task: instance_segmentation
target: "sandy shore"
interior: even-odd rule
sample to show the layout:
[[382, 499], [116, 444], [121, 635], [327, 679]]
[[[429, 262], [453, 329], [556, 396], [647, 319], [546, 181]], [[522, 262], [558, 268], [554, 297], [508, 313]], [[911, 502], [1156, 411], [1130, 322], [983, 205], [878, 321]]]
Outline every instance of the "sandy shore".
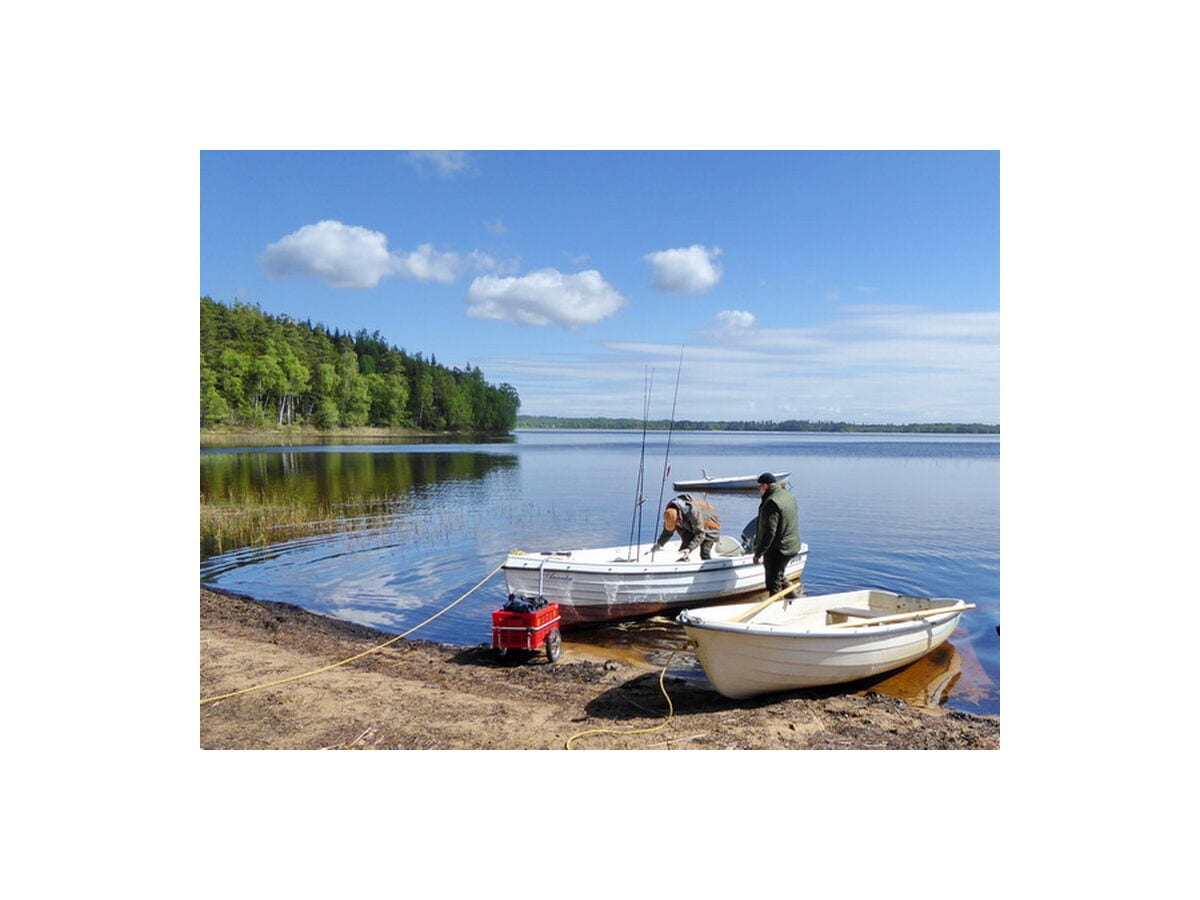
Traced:
[[[711, 691], [706, 682], [672, 677], [634, 659], [596, 657], [566, 643], [561, 660], [552, 664], [540, 654], [518, 664], [501, 664], [488, 646], [458, 647], [404, 639], [344, 665], [334, 665], [389, 641], [393, 636], [277, 603], [261, 602], [200, 589], [200, 747], [207, 749], [565, 749], [692, 749], [998, 749], [999, 719], [916, 709], [898, 700], [870, 693], [860, 697], [831, 687], [732, 702]], [[320, 669], [325, 671], [262, 689], [248, 690]]]

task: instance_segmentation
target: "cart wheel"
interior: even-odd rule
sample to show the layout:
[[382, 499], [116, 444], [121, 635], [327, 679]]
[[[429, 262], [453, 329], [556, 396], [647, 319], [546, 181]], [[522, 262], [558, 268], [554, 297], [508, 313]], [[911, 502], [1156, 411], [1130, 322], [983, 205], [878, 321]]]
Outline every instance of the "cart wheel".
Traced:
[[562, 643], [559, 629], [553, 629], [548, 633], [545, 643], [545, 648], [548, 659], [552, 663], [556, 662], [561, 656]]
[[508, 648], [502, 647], [494, 647], [494, 653], [497, 659], [502, 662], [507, 661], [509, 654]]

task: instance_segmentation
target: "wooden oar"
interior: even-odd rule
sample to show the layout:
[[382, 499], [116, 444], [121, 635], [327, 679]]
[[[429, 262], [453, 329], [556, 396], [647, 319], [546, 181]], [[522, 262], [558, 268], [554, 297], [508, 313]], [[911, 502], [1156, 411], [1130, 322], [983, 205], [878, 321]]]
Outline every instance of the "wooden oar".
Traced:
[[974, 609], [976, 604], [965, 604], [961, 606], [946, 607], [915, 611], [895, 614], [857, 621], [851, 621], [830, 625], [829, 628], [841, 628], [862, 627], [879, 624], [887, 624], [948, 613], [956, 613], [968, 609]]
[[731, 620], [731, 622], [743, 622], [748, 620], [774, 602], [802, 586], [801, 581], [797, 580], [794, 584], [777, 593], [756, 605], [746, 612]]

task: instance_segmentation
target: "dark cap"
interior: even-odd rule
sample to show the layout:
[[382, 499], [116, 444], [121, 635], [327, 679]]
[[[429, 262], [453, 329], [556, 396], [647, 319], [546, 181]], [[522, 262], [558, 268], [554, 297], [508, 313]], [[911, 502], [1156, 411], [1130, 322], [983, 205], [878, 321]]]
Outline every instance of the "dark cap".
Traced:
[[757, 482], [760, 484], [769, 484], [776, 483], [777, 479], [771, 472], [765, 472], [758, 477]]

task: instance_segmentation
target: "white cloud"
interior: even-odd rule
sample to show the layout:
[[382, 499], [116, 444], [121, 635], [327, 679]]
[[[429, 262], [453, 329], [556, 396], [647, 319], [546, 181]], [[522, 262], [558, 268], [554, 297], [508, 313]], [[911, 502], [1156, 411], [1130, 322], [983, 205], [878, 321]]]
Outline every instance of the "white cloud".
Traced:
[[614, 314], [627, 303], [626, 299], [608, 284], [597, 270], [587, 270], [573, 275], [562, 273], [554, 269], [542, 269], [520, 277], [479, 276], [474, 280], [467, 292], [468, 313], [470, 317], [511, 321], [536, 326], [555, 324], [568, 328], [592, 324]]
[[[693, 331], [684, 353], [677, 417], [681, 419], [827, 419], [863, 423], [956, 422], [999, 423], [1000, 357], [998, 312], [947, 313], [916, 309], [872, 307], [804, 328], [716, 328]], [[483, 360], [489, 377], [514, 384], [522, 396], [522, 411], [530, 414], [640, 416], [647, 368], [658, 373], [655, 384], [674, 382], [681, 348], [675, 344], [614, 340], [589, 356]], [[669, 416], [673, 403], [671, 387], [656, 392], [651, 418]]]
[[520, 268], [520, 258], [512, 258], [502, 261], [497, 259], [485, 252], [474, 249], [468, 256], [469, 263], [474, 270], [483, 273], [493, 273], [503, 275], [515, 274]]
[[755, 317], [752, 313], [742, 310], [723, 310], [717, 313], [716, 319], [720, 327], [732, 330], [748, 329], [754, 326], [756, 321]]
[[442, 253], [435, 251], [430, 243], [422, 244], [414, 251], [404, 254], [393, 254], [393, 269], [395, 274], [421, 281], [432, 281], [447, 283], [454, 281], [463, 268], [462, 259], [456, 254], [448, 252]]
[[974, 340], [998, 343], [1000, 332], [999, 314], [995, 312], [934, 313], [917, 310], [886, 311], [874, 308], [872, 312], [850, 320], [858, 328], [868, 334], [900, 337], [909, 339], [920, 338], [946, 341], [963, 340]]
[[422, 172], [431, 171], [440, 177], [447, 178], [466, 170], [470, 167], [470, 158], [467, 153], [460, 151], [413, 151], [408, 154], [408, 161]]
[[[260, 264], [269, 276], [278, 278], [296, 275], [308, 275], [318, 278], [335, 287], [374, 288], [384, 277], [398, 276], [421, 281], [452, 282], [467, 268], [468, 262], [457, 253], [436, 251], [431, 244], [426, 243], [409, 252], [389, 251], [384, 233], [357, 226], [350, 226], [335, 220], [323, 220], [305, 226], [269, 245], [260, 257]], [[479, 258], [490, 260], [486, 255], [474, 252], [470, 262], [482, 270], [488, 270], [479, 265]]]
[[319, 278], [334, 286], [367, 288], [376, 286], [381, 279], [392, 272], [393, 260], [387, 248], [387, 238], [382, 233], [357, 226], [348, 226], [338, 221], [324, 220], [303, 227], [268, 246], [259, 259], [263, 269], [273, 278], [305, 273]]
[[720, 248], [708, 248], [698, 245], [688, 247], [671, 249], [646, 254], [643, 258], [650, 263], [652, 282], [657, 289], [677, 293], [699, 294], [708, 291], [720, 280], [721, 271], [714, 261], [722, 252]]

